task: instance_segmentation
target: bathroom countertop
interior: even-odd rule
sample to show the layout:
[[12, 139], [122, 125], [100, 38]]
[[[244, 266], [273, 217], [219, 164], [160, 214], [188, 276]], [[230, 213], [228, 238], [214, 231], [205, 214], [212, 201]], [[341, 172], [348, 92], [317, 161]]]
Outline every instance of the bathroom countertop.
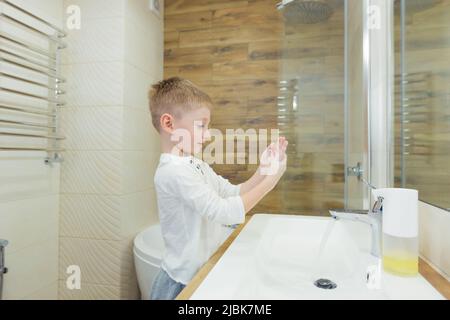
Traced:
[[[233, 242], [251, 218], [250, 214], [246, 219], [245, 223], [237, 228], [210, 259], [205, 264], [194, 277], [190, 283], [185, 288], [177, 297], [177, 300], [188, 300], [194, 293], [201, 284], [208, 274]], [[422, 258], [419, 261], [419, 271], [421, 275], [447, 299], [450, 300], [450, 282], [436, 271], [426, 262]]]

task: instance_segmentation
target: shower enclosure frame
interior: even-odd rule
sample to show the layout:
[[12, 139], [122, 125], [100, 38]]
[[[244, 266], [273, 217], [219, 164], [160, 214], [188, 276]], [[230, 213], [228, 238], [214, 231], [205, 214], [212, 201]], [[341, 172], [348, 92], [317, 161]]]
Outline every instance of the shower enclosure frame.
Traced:
[[362, 55], [363, 103], [362, 108], [364, 115], [363, 129], [361, 133], [364, 137], [365, 142], [364, 151], [361, 155], [359, 163], [350, 163], [349, 152], [353, 137], [349, 133], [349, 126], [353, 125], [349, 121], [350, 112], [349, 99], [349, 70], [351, 62], [349, 58], [349, 16], [349, 0], [345, 0], [345, 123], [345, 207], [350, 209], [349, 199], [350, 193], [348, 179], [359, 179], [358, 187], [363, 195], [358, 208], [369, 209], [372, 202], [370, 187], [383, 188], [394, 186], [394, 91], [395, 69], [394, 40], [394, 0], [362, 0]]

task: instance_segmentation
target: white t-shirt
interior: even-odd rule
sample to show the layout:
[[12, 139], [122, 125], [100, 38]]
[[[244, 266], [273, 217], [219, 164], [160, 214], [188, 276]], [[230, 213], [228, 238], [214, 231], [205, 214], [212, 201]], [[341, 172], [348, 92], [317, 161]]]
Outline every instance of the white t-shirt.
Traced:
[[187, 284], [202, 266], [226, 239], [231, 234], [232, 230], [228, 225], [241, 224], [245, 219], [245, 209], [240, 195], [240, 185], [233, 185], [227, 180], [219, 176], [210, 168], [208, 164], [192, 156], [182, 157], [165, 153], [160, 156], [160, 162], [155, 174], [154, 180], [156, 188], [158, 208], [161, 227], [166, 249], [163, 258], [162, 267], [172, 279], [183, 284]]

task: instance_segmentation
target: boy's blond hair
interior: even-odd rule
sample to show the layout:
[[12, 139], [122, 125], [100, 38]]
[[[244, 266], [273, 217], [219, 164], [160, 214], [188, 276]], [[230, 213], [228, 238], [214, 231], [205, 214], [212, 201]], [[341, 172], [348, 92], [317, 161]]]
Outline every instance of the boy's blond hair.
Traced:
[[203, 107], [212, 108], [212, 101], [210, 97], [196, 86], [191, 81], [177, 77], [173, 77], [154, 84], [150, 90], [149, 95], [150, 112], [151, 112], [153, 126], [159, 131], [160, 129], [160, 119], [163, 114], [167, 113], [177, 117], [181, 115], [183, 111], [195, 110], [195, 109]]

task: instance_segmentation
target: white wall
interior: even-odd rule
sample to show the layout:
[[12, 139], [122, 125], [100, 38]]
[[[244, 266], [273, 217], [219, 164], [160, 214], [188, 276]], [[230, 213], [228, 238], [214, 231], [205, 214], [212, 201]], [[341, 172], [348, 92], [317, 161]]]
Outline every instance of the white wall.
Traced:
[[441, 209], [422, 202], [420, 202], [419, 211], [419, 230], [420, 252], [421, 256], [428, 262], [438, 271], [450, 281], [450, 212]]
[[[58, 164], [51, 167], [44, 164], [45, 153], [27, 152], [0, 152], [0, 237], [9, 240], [10, 244], [6, 250], [6, 265], [9, 269], [9, 273], [5, 275], [4, 299], [57, 299], [58, 261], [58, 213], [60, 168]], [[61, 27], [62, 17], [62, 0], [37, 0], [31, 1], [15, 0], [14, 3]], [[2, 30], [12, 34], [17, 37], [37, 45], [46, 43], [26, 32], [22, 32], [2, 21], [0, 26]], [[47, 108], [47, 105], [33, 100], [26, 101], [17, 96], [0, 93], [0, 101], [7, 101], [12, 104], [19, 103], [38, 107]], [[42, 123], [47, 123], [46, 118], [28, 116], [24, 114], [9, 112], [0, 110], [0, 118], [17, 119]], [[31, 86], [18, 82], [10, 81], [2, 77], [0, 85], [27, 91], [38, 90]], [[12, 144], [17, 145], [30, 144], [30, 139], [19, 139], [11, 137], [0, 137], [0, 145]], [[0, 70], [28, 77], [37, 76], [17, 68], [13, 68], [5, 64], [0, 64]], [[35, 139], [32, 145], [44, 145], [45, 141]], [[4, 7], [0, 7], [4, 10], [23, 20], [22, 16], [18, 17], [14, 12]], [[33, 20], [26, 19], [30, 24]], [[46, 81], [41, 78], [35, 80]]]
[[[153, 176], [159, 155], [159, 142], [152, 128], [147, 99], [149, 86], [162, 78], [163, 62], [163, 20], [158, 18], [149, 11], [145, 0], [66, 0], [64, 5], [78, 5], [81, 9], [82, 20], [81, 30], [69, 30], [67, 55], [64, 62], [68, 85], [68, 105], [63, 112], [62, 127], [67, 138], [65, 160], [62, 166], [61, 189], [60, 270], [60, 284], [59, 291], [61, 299], [128, 299], [139, 298], [132, 256], [132, 240], [140, 230], [156, 222], [157, 218], [155, 195], [153, 187]], [[65, 285], [67, 275], [66, 270], [69, 265], [79, 265], [82, 273], [82, 290], [68, 290]]]

